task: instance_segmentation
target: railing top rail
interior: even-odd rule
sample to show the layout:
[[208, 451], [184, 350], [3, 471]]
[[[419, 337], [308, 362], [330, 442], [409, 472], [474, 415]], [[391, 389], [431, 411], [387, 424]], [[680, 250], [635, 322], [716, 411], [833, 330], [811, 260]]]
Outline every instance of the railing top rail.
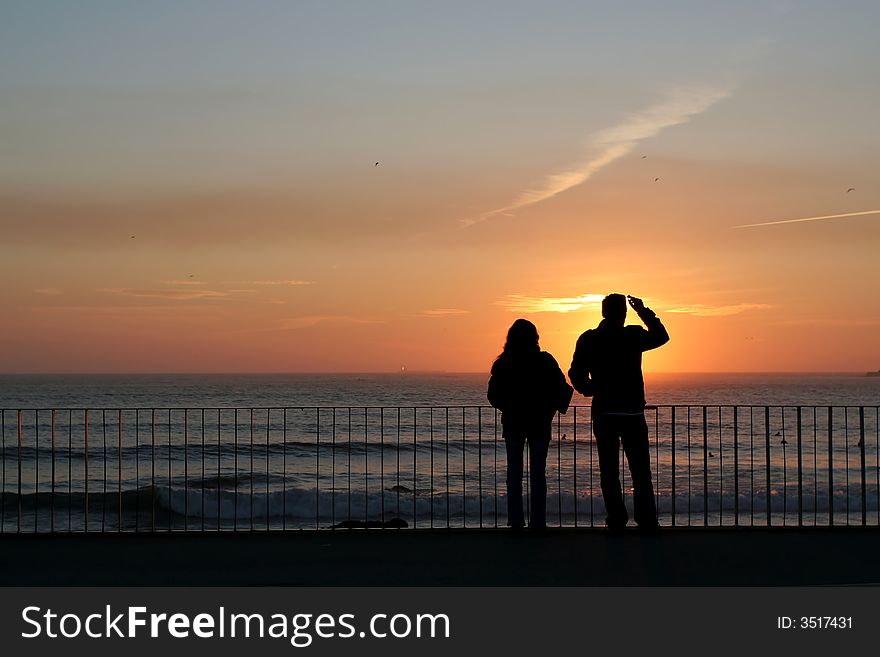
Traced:
[[[0, 413], [63, 411], [89, 412], [182, 411], [212, 411], [259, 410], [264, 411], [303, 410], [380, 410], [415, 409], [419, 410], [438, 409], [495, 409], [489, 404], [399, 404], [377, 405], [305, 405], [291, 404], [287, 405], [182, 406], [60, 406], [56, 407], [46, 406], [32, 407], [20, 406], [0, 407]], [[690, 402], [678, 402], [667, 404], [650, 404], [645, 407], [647, 411], [672, 408], [755, 409], [861, 409], [880, 409], [880, 403], [848, 403], [834, 404], [794, 403], [754, 404]], [[590, 404], [571, 405], [569, 409], [591, 409]]]

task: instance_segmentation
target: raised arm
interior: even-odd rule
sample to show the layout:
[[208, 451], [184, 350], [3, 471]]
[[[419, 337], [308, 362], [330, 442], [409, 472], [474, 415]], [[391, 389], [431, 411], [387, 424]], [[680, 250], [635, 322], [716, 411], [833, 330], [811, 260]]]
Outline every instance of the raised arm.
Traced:
[[667, 343], [670, 338], [666, 329], [654, 311], [646, 307], [641, 299], [632, 296], [628, 297], [630, 305], [637, 314], [648, 330], [642, 334], [641, 350], [645, 351], [657, 348]]

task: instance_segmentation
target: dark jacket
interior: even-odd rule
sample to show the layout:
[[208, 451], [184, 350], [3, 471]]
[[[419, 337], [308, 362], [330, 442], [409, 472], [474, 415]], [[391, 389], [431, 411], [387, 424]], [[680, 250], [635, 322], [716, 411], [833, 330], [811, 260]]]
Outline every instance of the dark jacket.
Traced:
[[642, 352], [659, 347], [669, 341], [669, 336], [664, 326], [652, 311], [646, 308], [639, 315], [648, 329], [635, 325], [621, 326], [602, 320], [597, 328], [586, 331], [579, 337], [569, 372], [569, 378], [574, 388], [586, 396], [593, 396], [592, 406], [594, 411], [630, 413], [643, 411], [646, 405], [644, 382], [641, 367]]
[[531, 354], [512, 356], [502, 354], [493, 365], [488, 385], [487, 397], [492, 406], [502, 411], [502, 424], [519, 423], [529, 424], [538, 423], [550, 423], [557, 411], [566, 412], [572, 391], [559, 365], [553, 356], [547, 352], [537, 351]]

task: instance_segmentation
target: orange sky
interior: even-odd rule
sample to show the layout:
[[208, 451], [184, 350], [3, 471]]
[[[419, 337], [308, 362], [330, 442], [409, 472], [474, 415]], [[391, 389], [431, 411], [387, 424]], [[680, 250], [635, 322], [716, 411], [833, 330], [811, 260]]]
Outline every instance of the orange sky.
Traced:
[[[597, 298], [612, 291], [643, 296], [669, 327], [671, 343], [645, 359], [652, 371], [863, 371], [880, 367], [880, 214], [748, 228], [746, 224], [880, 209], [880, 134], [876, 129], [879, 62], [868, 16], [828, 17], [821, 8], [792, 13], [780, 6], [757, 32], [751, 15], [740, 9], [724, 31], [713, 13], [691, 15], [694, 53], [680, 50], [685, 29], [672, 21], [665, 35], [610, 9], [600, 16], [541, 16], [529, 10], [514, 11], [497, 26], [460, 25], [451, 13], [426, 22], [404, 12], [350, 34], [359, 19], [320, 14], [239, 25], [233, 8], [212, 19], [203, 38], [187, 39], [199, 16], [116, 16], [116, 38], [68, 22], [60, 35], [36, 10], [19, 9], [17, 34], [2, 34], [7, 56], [0, 59], [0, 92], [8, 102], [0, 127], [9, 147], [0, 152], [0, 372], [277, 372], [433, 370], [485, 371], [501, 347], [507, 327], [520, 315], [537, 323], [544, 345], [567, 368], [577, 335], [599, 321]], [[570, 26], [597, 22], [620, 36], [586, 39]], [[148, 56], [157, 36], [165, 40], [173, 66]], [[371, 59], [358, 58], [360, 42], [384, 44]], [[821, 34], [828, 49], [816, 53], [810, 43]], [[532, 51], [517, 50], [515, 37], [531, 40]]]

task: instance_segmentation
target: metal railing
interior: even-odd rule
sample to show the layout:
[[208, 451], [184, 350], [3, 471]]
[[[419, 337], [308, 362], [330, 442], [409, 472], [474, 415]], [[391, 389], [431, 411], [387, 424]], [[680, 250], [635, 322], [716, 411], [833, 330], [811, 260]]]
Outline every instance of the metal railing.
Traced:
[[[489, 406], [430, 407], [157, 408], [0, 410], [0, 529], [1, 533], [227, 531], [265, 531], [367, 527], [406, 528], [502, 527], [506, 525], [505, 477], [506, 461], [499, 413]], [[880, 406], [737, 406], [678, 405], [649, 407], [646, 411], [659, 520], [662, 526], [803, 526], [880, 525]], [[590, 408], [573, 406], [566, 415], [556, 417], [547, 466], [547, 522], [552, 526], [604, 526], [604, 512]], [[632, 494], [625, 460], [621, 458], [621, 478], [628, 504]]]

